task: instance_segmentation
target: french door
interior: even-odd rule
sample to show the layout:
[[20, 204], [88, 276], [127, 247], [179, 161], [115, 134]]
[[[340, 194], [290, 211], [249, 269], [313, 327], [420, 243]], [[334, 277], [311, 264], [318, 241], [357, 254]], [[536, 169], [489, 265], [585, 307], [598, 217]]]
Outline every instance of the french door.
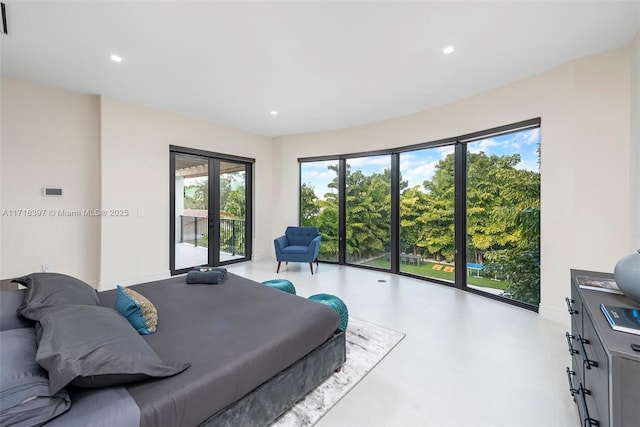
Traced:
[[170, 268], [172, 274], [179, 274], [198, 266], [218, 266], [251, 259], [252, 165], [254, 160], [180, 147], [170, 146], [170, 168], [171, 172], [170, 191]]

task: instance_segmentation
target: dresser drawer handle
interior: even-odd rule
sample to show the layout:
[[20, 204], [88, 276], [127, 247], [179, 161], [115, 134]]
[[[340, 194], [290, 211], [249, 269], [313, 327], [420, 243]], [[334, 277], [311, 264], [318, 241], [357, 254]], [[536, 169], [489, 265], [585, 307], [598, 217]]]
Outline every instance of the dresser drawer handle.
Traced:
[[573, 304], [576, 301], [567, 297], [566, 296], [565, 300], [567, 307], [568, 312], [570, 315], [577, 314], [578, 314], [578, 310], [577, 310], [573, 308]]
[[583, 388], [581, 383], [578, 392], [580, 399], [579, 399], [582, 405], [583, 411], [582, 410], [583, 420], [583, 427], [597, 427], [600, 425], [599, 421], [590, 417], [585, 396], [591, 394], [590, 390]]
[[568, 366], [566, 369], [567, 377], [569, 385], [569, 390], [572, 397], [579, 393], [579, 390], [574, 387], [572, 376], [574, 376], [576, 372], [572, 371]]
[[566, 336], [568, 348], [568, 350], [571, 356], [576, 355], [574, 354], [579, 354], [579, 351], [573, 348], [571, 340], [576, 338], [574, 336], [569, 334], [569, 332], [566, 332]]
[[581, 349], [583, 357], [583, 363], [585, 368], [590, 370], [592, 366], [593, 367], [598, 367], [598, 362], [593, 360], [590, 360], [586, 352], [586, 350], [584, 344], [588, 344], [590, 343], [588, 339], [583, 338], [579, 335], [577, 340], [580, 344]]

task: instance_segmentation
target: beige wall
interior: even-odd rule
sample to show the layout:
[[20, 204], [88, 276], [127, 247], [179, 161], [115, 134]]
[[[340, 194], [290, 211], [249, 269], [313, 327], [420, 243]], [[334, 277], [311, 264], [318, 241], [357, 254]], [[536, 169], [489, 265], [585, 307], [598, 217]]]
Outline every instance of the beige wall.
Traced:
[[631, 129], [630, 133], [631, 143], [631, 153], [630, 157], [631, 167], [630, 185], [631, 221], [631, 231], [630, 252], [634, 250], [640, 249], [640, 31], [631, 46]]
[[298, 157], [360, 152], [426, 142], [486, 129], [536, 117], [542, 117], [541, 138], [541, 216], [541, 260], [542, 266], [541, 315], [567, 322], [564, 298], [569, 292], [569, 268], [612, 271], [616, 261], [628, 252], [630, 215], [630, 142], [630, 49], [621, 49], [581, 59], [527, 79], [441, 107], [394, 119], [362, 126], [328, 132], [280, 137], [274, 140], [274, 170], [282, 172], [274, 180], [275, 210], [272, 234], [297, 220], [298, 170], [295, 166]]
[[[70, 274], [96, 285], [99, 277], [98, 261], [99, 219], [88, 217], [68, 217], [59, 213], [58, 209], [69, 210], [98, 208], [100, 201], [99, 177], [100, 173], [99, 140], [99, 99], [93, 96], [81, 95], [9, 78], [2, 76], [1, 85], [1, 192], [0, 205], [3, 215], [0, 225], [0, 257], [2, 264], [1, 278], [9, 278], [41, 270], [43, 265], [49, 265], [52, 270]], [[10, 211], [18, 209], [44, 210], [44, 216], [10, 216]], [[63, 188], [63, 197], [43, 197], [41, 189], [46, 186]]]
[[[0, 279], [40, 270], [43, 264], [104, 287], [168, 276], [169, 208], [169, 144], [178, 145], [256, 158], [254, 174], [254, 258], [272, 257], [272, 239], [287, 225], [297, 222], [298, 157], [360, 152], [419, 143], [476, 131], [535, 117], [542, 117], [542, 314], [564, 321], [563, 297], [568, 293], [569, 267], [611, 271], [617, 260], [640, 244], [640, 141], [639, 106], [640, 102], [639, 61], [640, 42], [638, 36], [631, 47], [584, 58], [527, 79], [441, 107], [390, 120], [347, 129], [271, 139], [196, 120], [111, 99], [76, 94], [4, 77], [1, 82], [0, 209], [129, 209], [130, 216], [124, 218], [56, 217], [0, 217]], [[63, 198], [42, 198], [42, 186], [61, 186], [66, 191]]]
[[[272, 251], [270, 230], [271, 216], [271, 139], [225, 127], [108, 98], [102, 97], [102, 124], [101, 137], [102, 183], [101, 191], [103, 209], [129, 209], [129, 217], [106, 217], [102, 219], [101, 240], [101, 288], [109, 288], [125, 280], [132, 283], [169, 276], [169, 144], [247, 157], [255, 158], [254, 177], [254, 258], [268, 257]], [[144, 216], [138, 216], [138, 209], [144, 209]]]
[[[39, 271], [45, 263], [54, 271], [76, 276], [102, 289], [169, 276], [169, 145], [177, 145], [254, 158], [254, 258], [268, 258], [272, 252], [271, 219], [271, 138], [264, 137], [108, 98], [77, 94], [2, 76], [0, 208], [5, 214], [0, 223], [0, 278], [4, 279]], [[88, 209], [128, 209], [129, 217], [61, 216], [59, 209], [70, 211]], [[11, 209], [45, 209], [44, 217], [6, 216]], [[64, 197], [42, 197], [43, 186], [63, 187]]]

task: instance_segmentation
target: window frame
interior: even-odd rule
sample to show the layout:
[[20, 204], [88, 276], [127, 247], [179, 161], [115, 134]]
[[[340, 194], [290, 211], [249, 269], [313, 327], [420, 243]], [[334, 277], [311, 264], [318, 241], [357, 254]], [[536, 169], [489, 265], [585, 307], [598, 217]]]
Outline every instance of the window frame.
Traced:
[[[454, 218], [455, 266], [467, 264], [467, 145], [472, 142], [519, 131], [542, 127], [542, 119], [538, 117], [501, 126], [438, 140], [386, 149], [334, 155], [329, 155], [298, 158], [299, 171], [298, 189], [299, 193], [298, 220], [301, 224], [301, 206], [302, 164], [320, 161], [338, 161], [339, 194], [338, 219], [339, 246], [338, 261], [321, 261], [326, 263], [344, 265], [359, 268], [383, 271], [449, 286], [533, 311], [538, 312], [538, 306], [488, 293], [467, 286], [467, 268], [455, 268], [454, 282], [420, 276], [400, 271], [399, 256], [400, 207], [400, 154], [418, 150], [448, 146], [454, 146], [454, 183], [455, 189]], [[343, 238], [346, 234], [346, 182], [345, 173], [348, 159], [380, 155], [391, 155], [391, 232], [390, 241], [391, 263], [389, 270], [369, 266], [346, 263], [346, 243]]]

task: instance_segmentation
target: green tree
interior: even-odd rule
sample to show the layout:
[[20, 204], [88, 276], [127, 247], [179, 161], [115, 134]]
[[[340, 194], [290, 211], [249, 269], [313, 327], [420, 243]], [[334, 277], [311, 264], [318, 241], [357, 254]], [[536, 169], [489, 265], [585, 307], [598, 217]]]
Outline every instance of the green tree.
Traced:
[[[481, 264], [485, 263], [485, 255], [494, 254], [491, 258], [495, 259], [499, 251], [522, 247], [524, 226], [534, 227], [529, 234], [539, 237], [539, 221], [535, 214], [539, 212], [539, 173], [514, 168], [520, 163], [520, 156], [489, 156], [482, 152], [469, 154], [467, 162], [467, 226], [469, 259]], [[403, 251], [415, 244], [415, 250], [423, 250], [425, 255], [441, 260], [453, 261], [455, 253], [454, 230], [454, 155], [450, 154], [439, 162], [432, 179], [424, 182], [424, 192], [415, 187], [403, 192], [400, 199], [401, 219], [400, 239]]]
[[319, 229], [319, 232], [322, 237], [321, 241], [320, 258], [326, 260], [337, 260], [338, 258], [339, 245], [338, 226], [338, 206], [326, 201], [319, 200], [320, 212], [317, 218], [317, 225]]
[[386, 168], [383, 173], [376, 173], [366, 176], [359, 170], [352, 172], [349, 164], [347, 165], [346, 178], [346, 202], [347, 206], [346, 219], [347, 226], [346, 239], [346, 250], [351, 262], [356, 262], [367, 257], [379, 255], [388, 250], [390, 230], [390, 171]]
[[[467, 227], [469, 259], [485, 265], [485, 272], [505, 279], [508, 285], [507, 291], [516, 299], [534, 304], [539, 302], [540, 173], [515, 168], [521, 161], [520, 155], [502, 156], [489, 156], [481, 152], [467, 154]], [[400, 209], [400, 252], [421, 253], [439, 260], [453, 261], [455, 253], [454, 214], [455, 193], [454, 180], [454, 155], [450, 154], [439, 162], [432, 178], [419, 186], [408, 188], [406, 182], [401, 182]], [[356, 261], [389, 251], [390, 219], [390, 170], [368, 175], [359, 170], [352, 171], [347, 163], [346, 178], [347, 227], [346, 246], [348, 260]], [[338, 259], [338, 165], [328, 166], [336, 175], [328, 186], [330, 191], [320, 200], [310, 184], [303, 184], [301, 190], [301, 216], [303, 224], [318, 226], [323, 237], [321, 259]]]
[[316, 201], [319, 207], [319, 213], [317, 219], [316, 224], [322, 237], [321, 243], [320, 256], [323, 259], [337, 261], [339, 249], [338, 221], [339, 204], [338, 195], [339, 191], [338, 174], [339, 165], [330, 165], [326, 167], [336, 175], [328, 185], [329, 192], [324, 194], [324, 199]]
[[304, 226], [317, 226], [317, 218], [321, 210], [319, 201], [317, 196], [316, 196], [314, 187], [309, 183], [302, 183], [300, 191], [300, 204], [301, 224]]
[[416, 185], [414, 187], [407, 189], [401, 193], [400, 200], [400, 251], [405, 252], [416, 253], [417, 245], [420, 235], [420, 225], [418, 221], [420, 216], [421, 208], [424, 202], [425, 194], [420, 191], [420, 187]]
[[432, 178], [423, 183], [425, 194], [419, 198], [415, 206], [419, 215], [416, 219], [416, 225], [418, 229], [418, 238], [415, 246], [426, 249], [428, 255], [432, 256], [438, 261], [444, 259], [452, 262], [455, 254], [454, 225], [454, 154], [449, 154], [439, 162]]
[[197, 179], [193, 184], [185, 185], [183, 191], [184, 203], [184, 207], [188, 209], [208, 209], [208, 179]]
[[244, 219], [245, 217], [246, 206], [245, 195], [245, 189], [243, 185], [237, 187], [233, 190], [227, 193], [226, 202], [224, 206], [224, 211], [228, 214], [235, 218]]
[[487, 251], [506, 247], [515, 244], [518, 239], [517, 230], [513, 223], [514, 207], [512, 202], [506, 198], [506, 193], [512, 186], [518, 184], [513, 173], [517, 171], [515, 167], [521, 160], [520, 155], [502, 156], [487, 156], [484, 152], [468, 154], [467, 187], [467, 210], [468, 258], [479, 264], [484, 264], [484, 256]]
[[[346, 197], [347, 205], [346, 221], [347, 225], [346, 248], [349, 261], [356, 262], [364, 257], [374, 256], [389, 250], [388, 245], [390, 229], [390, 171], [386, 170], [381, 173], [366, 175], [360, 170], [351, 173], [351, 166], [347, 165], [346, 177], [347, 191]], [[338, 165], [331, 165], [327, 168], [335, 173], [334, 179], [328, 184], [329, 192], [325, 194], [323, 199], [319, 199], [310, 184], [302, 184], [301, 189], [301, 221], [303, 225], [310, 225], [317, 226], [322, 236], [321, 253], [320, 258], [325, 259], [337, 259], [339, 245], [338, 230], [338, 210], [339, 206], [338, 193], [339, 186], [338, 175]]]
[[219, 193], [220, 197], [220, 206], [224, 208], [227, 204], [228, 199], [229, 195], [232, 190], [232, 183], [233, 179], [231, 174], [226, 173], [220, 175], [220, 189]]
[[514, 244], [508, 245], [503, 248], [487, 253], [487, 272], [504, 278], [508, 286], [506, 291], [515, 299], [535, 305], [539, 305], [540, 279], [540, 173], [531, 171], [513, 169], [501, 171], [498, 176], [512, 184], [504, 189], [504, 197], [509, 202], [510, 218], [511, 224], [514, 228], [517, 239]]

